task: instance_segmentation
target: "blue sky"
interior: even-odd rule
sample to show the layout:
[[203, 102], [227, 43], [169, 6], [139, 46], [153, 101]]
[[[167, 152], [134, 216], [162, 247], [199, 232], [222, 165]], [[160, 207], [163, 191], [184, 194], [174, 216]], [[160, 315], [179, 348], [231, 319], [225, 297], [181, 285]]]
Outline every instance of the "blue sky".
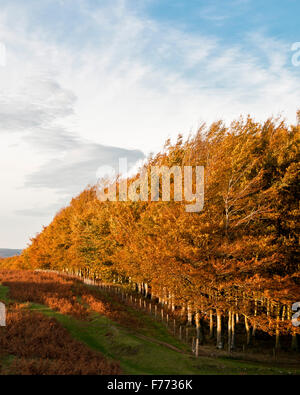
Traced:
[[[128, 13], [135, 15], [142, 20], [153, 21], [166, 28], [175, 28], [184, 33], [191, 34], [196, 37], [203, 35], [219, 41], [220, 45], [228, 46], [238, 44], [246, 51], [255, 50], [249, 47], [249, 34], [258, 33], [271, 38], [289, 43], [298, 42], [300, 31], [299, 17], [300, 11], [300, 4], [298, 0], [287, 0], [283, 1], [277, 0], [213, 0], [209, 1], [203, 0], [131, 0], [123, 2]], [[110, 1], [104, 0], [27, 0], [25, 5], [24, 0], [1, 0], [3, 5], [11, 6], [11, 10], [18, 8], [17, 15], [26, 15], [28, 31], [35, 31], [39, 26], [49, 40], [77, 48], [93, 45], [97, 46], [102, 39], [103, 33], [101, 26], [91, 22], [90, 13], [117, 9], [122, 1], [114, 0]], [[11, 23], [15, 18], [15, 13], [11, 12]], [[118, 26], [111, 25], [110, 29], [118, 29]]]
[[223, 41], [238, 41], [243, 40], [243, 36], [247, 31], [260, 30], [264, 30], [266, 34], [274, 36], [281, 39], [293, 40], [297, 40], [299, 32], [299, 21], [300, 3], [296, 0], [288, 0], [284, 1], [278, 0], [229, 0], [207, 1], [203, 0], [175, 1], [158, 0], [150, 3], [146, 9], [149, 14], [153, 17], [164, 22], [181, 24], [183, 28], [189, 31], [200, 32], [206, 32], [210, 34], [219, 36]]
[[216, 1], [188, 0], [1, 0], [0, 17], [0, 43], [6, 47], [6, 66], [0, 66], [0, 182], [4, 187], [0, 196], [0, 248], [22, 248], [35, 233], [51, 220], [55, 212], [89, 184], [94, 183], [101, 166], [114, 165], [118, 157], [126, 156], [133, 167], [151, 152], [158, 152], [168, 138], [175, 139], [178, 133], [188, 134], [196, 131], [202, 122], [210, 123], [221, 118], [228, 123], [240, 116], [249, 114], [260, 121], [272, 116], [282, 115], [288, 122], [294, 123], [300, 103], [300, 68], [291, 63], [293, 54], [300, 62], [300, 55], [291, 51], [292, 44], [300, 41], [299, 0], [222, 0]]
[[[287, 0], [283, 1], [277, 0], [195, 0], [144, 0], [138, 1], [132, 0], [127, 3], [131, 11], [159, 22], [175, 25], [179, 28], [188, 32], [205, 33], [218, 36], [225, 41], [239, 41], [247, 31], [264, 30], [266, 34], [282, 39], [294, 41], [298, 39], [299, 31], [299, 21], [300, 3], [296, 0]], [[34, 0], [27, 0], [26, 4], [29, 11], [30, 21], [33, 25], [40, 24], [48, 28], [50, 32], [60, 34], [76, 28], [84, 18], [78, 1]], [[113, 8], [117, 1], [91, 0], [84, 0], [84, 7], [94, 12], [105, 6]], [[2, 4], [24, 5], [24, 0], [2, 0]], [[69, 38], [61, 35], [64, 40]], [[90, 39], [96, 39], [91, 35]]]
[[[298, 40], [300, 27], [299, 23], [300, 3], [296, 0], [287, 0], [283, 1], [277, 0], [187, 0], [132, 0], [127, 2], [128, 9], [137, 15], [151, 19], [163, 24], [167, 24], [189, 33], [210, 35], [219, 39], [226, 44], [230, 43], [243, 42], [248, 32], [259, 31], [275, 38], [292, 42]], [[68, 0], [64, 1], [50, 0], [26, 0], [28, 20], [33, 30], [39, 25], [49, 32], [52, 38], [84, 45], [89, 41], [97, 42], [99, 29], [91, 24], [85, 32], [80, 26], [82, 22], [88, 21], [88, 16], [81, 11], [84, 9], [96, 12], [105, 7], [114, 8], [118, 1], [93, 0], [75, 1]], [[21, 6], [25, 4], [23, 0], [2, 0], [2, 4]]]

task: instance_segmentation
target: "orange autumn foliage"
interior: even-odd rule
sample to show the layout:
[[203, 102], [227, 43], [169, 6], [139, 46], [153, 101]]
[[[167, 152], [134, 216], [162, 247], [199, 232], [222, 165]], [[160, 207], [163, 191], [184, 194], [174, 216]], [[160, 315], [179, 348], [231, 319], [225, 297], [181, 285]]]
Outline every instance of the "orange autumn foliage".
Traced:
[[[262, 124], [248, 117], [237, 120], [227, 127], [223, 122], [216, 122], [209, 127], [203, 125], [196, 135], [184, 141], [180, 135], [175, 145], [167, 141], [164, 151], [149, 159], [145, 167], [156, 166], [205, 166], [205, 208], [200, 213], [187, 213], [183, 202], [99, 202], [94, 188], [85, 190], [55, 216], [51, 224], [35, 237], [20, 257], [2, 261], [2, 267], [15, 267], [27, 269], [50, 269], [81, 273], [87, 277], [133, 284], [147, 284], [149, 290], [159, 297], [172, 299], [176, 306], [191, 304], [194, 310], [211, 308], [225, 310], [232, 305], [234, 298], [240, 299], [245, 292], [253, 302], [255, 294], [259, 293], [258, 300], [271, 299], [275, 303], [290, 305], [300, 299], [299, 230], [299, 150], [300, 124], [290, 125], [279, 119], [269, 119]], [[103, 305], [95, 303], [89, 296], [89, 300], [100, 312]], [[254, 317], [253, 304], [248, 309], [250, 320]], [[267, 330], [270, 326], [262, 322], [261, 327]]]

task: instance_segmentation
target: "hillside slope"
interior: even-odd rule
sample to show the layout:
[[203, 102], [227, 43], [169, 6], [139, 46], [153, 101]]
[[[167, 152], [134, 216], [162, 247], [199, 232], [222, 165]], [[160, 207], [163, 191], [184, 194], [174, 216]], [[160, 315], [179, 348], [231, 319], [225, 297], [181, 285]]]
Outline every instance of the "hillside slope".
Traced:
[[0, 258], [5, 258], [12, 257], [18, 255], [20, 255], [22, 251], [21, 249], [12, 249], [0, 248]]

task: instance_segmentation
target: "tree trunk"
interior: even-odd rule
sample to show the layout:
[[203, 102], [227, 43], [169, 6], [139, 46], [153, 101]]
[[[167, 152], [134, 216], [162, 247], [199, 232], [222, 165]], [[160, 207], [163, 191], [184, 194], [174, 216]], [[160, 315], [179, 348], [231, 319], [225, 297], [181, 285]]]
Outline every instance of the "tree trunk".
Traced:
[[247, 337], [246, 343], [248, 346], [251, 342], [251, 334], [249, 325], [247, 317], [245, 315], [245, 326]]
[[175, 300], [174, 294], [172, 294], [171, 297], [171, 309], [173, 313], [175, 310], [175, 304], [174, 300]]
[[232, 333], [231, 342], [231, 349], [234, 349], [235, 347], [235, 315], [232, 311], [231, 329]]
[[181, 316], [183, 317], [185, 314], [186, 308], [184, 303], [181, 308]]
[[232, 314], [230, 309], [228, 312], [228, 351], [231, 351], [231, 347], [232, 333]]
[[197, 310], [197, 313], [195, 315], [195, 321], [197, 333], [197, 339], [199, 339], [199, 343], [202, 345], [204, 344], [205, 340], [204, 332], [203, 323], [202, 319], [200, 318], [200, 314]]
[[195, 324], [196, 326], [197, 338], [200, 339], [200, 315], [198, 311], [197, 311], [195, 315]]
[[218, 309], [217, 311], [217, 348], [219, 349], [223, 349], [222, 334], [222, 316], [220, 311]]
[[187, 325], [188, 323], [188, 326], [191, 326], [192, 324], [192, 310], [190, 304], [188, 304], [187, 309], [187, 313], [188, 321]]
[[209, 334], [210, 339], [212, 339], [214, 335], [214, 329], [213, 314], [213, 310], [210, 310], [209, 314], [210, 318], [210, 325], [209, 323], [210, 331], [210, 336]]
[[[256, 298], [254, 302], [255, 303], [254, 314], [255, 318], [257, 315], [257, 309], [258, 303]], [[256, 333], [256, 322], [254, 322], [252, 332], [252, 336], [255, 337]]]
[[277, 306], [277, 310], [276, 325], [276, 337], [275, 348], [276, 350], [280, 349], [280, 330], [279, 326], [280, 316], [280, 306]]

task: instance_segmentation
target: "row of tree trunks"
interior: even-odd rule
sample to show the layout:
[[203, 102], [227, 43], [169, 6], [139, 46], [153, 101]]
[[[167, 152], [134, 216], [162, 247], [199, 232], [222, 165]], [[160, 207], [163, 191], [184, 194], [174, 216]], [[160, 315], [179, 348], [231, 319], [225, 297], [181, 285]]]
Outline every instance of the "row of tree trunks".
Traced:
[[[226, 315], [224, 309], [210, 308], [205, 312], [205, 303], [209, 305], [217, 305], [219, 299], [224, 298], [224, 295], [206, 288], [204, 292], [207, 296], [201, 297], [198, 309], [190, 300], [180, 305], [175, 305], [175, 295], [169, 292], [164, 286], [158, 290], [153, 289], [146, 283], [134, 283], [125, 279], [127, 283], [134, 287], [134, 289], [144, 297], [151, 300], [155, 303], [158, 301], [164, 309], [161, 312], [162, 319], [169, 319], [169, 315], [166, 311], [174, 312], [180, 310], [182, 319], [186, 316], [187, 326], [191, 327], [195, 324], [196, 332], [196, 337], [199, 341], [199, 345], [203, 344], [205, 340], [203, 324], [203, 317], [209, 320], [209, 338], [212, 339], [216, 328], [216, 346], [219, 350], [224, 348], [223, 322], [227, 317], [228, 331], [227, 339], [228, 343], [228, 350], [232, 351], [235, 347], [235, 338], [236, 326], [240, 321], [239, 313], [235, 309], [240, 309], [239, 300], [236, 294], [226, 298], [233, 301], [233, 307], [229, 307]], [[266, 317], [276, 317], [275, 342], [275, 349], [280, 349], [280, 322], [291, 319], [291, 308], [285, 305], [277, 304], [256, 294], [253, 303], [252, 318], [258, 316], [259, 310], [265, 309]], [[84, 269], [73, 270], [66, 269], [65, 273], [77, 276], [83, 279], [87, 284], [94, 285], [100, 284], [96, 273], [91, 273], [88, 268]], [[247, 347], [251, 343], [252, 337], [255, 337], [256, 331], [256, 321], [249, 322], [249, 316], [243, 313]], [[292, 328], [291, 333], [292, 337], [291, 346], [292, 350], [297, 350], [298, 346], [297, 335], [296, 331]], [[117, 276], [114, 282], [116, 287], [122, 279]], [[242, 293], [244, 300], [247, 300], [247, 295]], [[214, 319], [216, 316], [216, 323]]]

